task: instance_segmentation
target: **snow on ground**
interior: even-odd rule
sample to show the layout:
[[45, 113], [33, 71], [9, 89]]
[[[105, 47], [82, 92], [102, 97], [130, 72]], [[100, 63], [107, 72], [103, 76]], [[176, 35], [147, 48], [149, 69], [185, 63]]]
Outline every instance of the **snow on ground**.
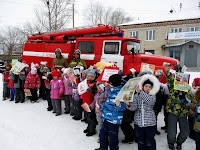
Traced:
[[[56, 116], [50, 112], [46, 111], [47, 106], [47, 102], [43, 100], [39, 100], [41, 102], [32, 104], [30, 101], [26, 100], [25, 103], [20, 103], [16, 104], [8, 100], [4, 101], [0, 100], [0, 146], [2, 150], [93, 150], [99, 147], [99, 145], [97, 142], [98, 135], [97, 134], [91, 137], [86, 137], [83, 131], [88, 126], [80, 121], [74, 121], [70, 115], [63, 114], [60, 116]], [[161, 112], [158, 117], [158, 129], [161, 133], [161, 135], [156, 135], [157, 149], [160, 150], [168, 150], [167, 141], [167, 135], [164, 131], [159, 129], [164, 125], [163, 116]], [[137, 143], [129, 144], [122, 144], [121, 141], [125, 138], [120, 129], [119, 134], [119, 150], [130, 150], [137, 149]], [[195, 142], [189, 138], [188, 138], [183, 145], [183, 150], [195, 150]], [[2, 82], [0, 82], [0, 97], [2, 97], [2, 93], [3, 87]], [[195, 72], [196, 73], [191, 73], [191, 80], [195, 77], [200, 74]], [[1, 80], [1, 74], [0, 77]]]

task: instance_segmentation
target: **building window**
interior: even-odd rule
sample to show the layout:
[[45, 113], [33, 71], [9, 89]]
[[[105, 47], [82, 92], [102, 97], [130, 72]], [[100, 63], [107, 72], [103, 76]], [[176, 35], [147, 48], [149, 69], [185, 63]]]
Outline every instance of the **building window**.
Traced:
[[155, 54], [155, 50], [145, 50], [145, 52], [149, 52], [153, 54]]
[[146, 40], [149, 41], [155, 40], [155, 30], [146, 30]]
[[78, 42], [78, 49], [80, 49], [82, 53], [93, 53], [94, 51], [94, 42]]
[[138, 31], [130, 31], [130, 37], [134, 37], [138, 39]]
[[170, 31], [170, 33], [173, 33], [182, 32], [182, 28], [171, 28]]
[[198, 31], [198, 27], [187, 27], [186, 30], [187, 32], [191, 32]]
[[189, 49], [193, 49], [194, 47], [194, 45], [189, 45]]
[[178, 50], [171, 50], [170, 53], [170, 57], [177, 59], [180, 61], [180, 51]]
[[104, 51], [105, 54], [118, 54], [119, 52], [119, 42], [105, 42]]

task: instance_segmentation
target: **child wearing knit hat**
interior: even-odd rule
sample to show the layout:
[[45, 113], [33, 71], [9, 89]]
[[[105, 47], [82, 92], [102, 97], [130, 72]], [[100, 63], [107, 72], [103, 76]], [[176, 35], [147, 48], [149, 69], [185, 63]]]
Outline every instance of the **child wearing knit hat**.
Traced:
[[59, 77], [59, 72], [56, 71], [58, 70], [55, 70], [51, 73], [53, 78], [50, 83], [51, 93], [51, 97], [53, 108], [53, 113], [56, 113], [56, 117], [57, 116], [61, 115], [61, 97], [63, 93], [64, 89], [63, 82]]
[[69, 114], [74, 114], [74, 111], [73, 106], [74, 108], [73, 102], [74, 100], [72, 98], [72, 83], [69, 77], [69, 73], [68, 73], [70, 68], [66, 68], [65, 70], [64, 68], [63, 75], [64, 91], [64, 95], [65, 109], [65, 113], [67, 114], [71, 113]]
[[[89, 87], [87, 90], [87, 92], [81, 95], [82, 97], [83, 104], [86, 103], [89, 105], [93, 102], [94, 98], [94, 96], [96, 92], [97, 91], [95, 77], [96, 79], [96, 71], [94, 70], [89, 70], [87, 73], [87, 83]], [[96, 134], [96, 130], [95, 132], [97, 122], [96, 117], [95, 110], [91, 110], [91, 112], [87, 112], [87, 117], [88, 125], [87, 129], [84, 130], [84, 133], [86, 133], [86, 136], [91, 136], [95, 134]]]
[[[109, 77], [109, 81], [110, 91], [108, 94], [107, 101], [100, 106], [100, 110], [102, 111], [102, 115], [103, 123], [102, 127], [100, 131], [100, 148], [99, 148], [95, 150], [104, 150], [108, 149], [108, 143], [109, 145], [110, 149], [119, 149], [118, 145], [119, 141], [118, 138], [119, 126], [122, 122], [123, 116], [123, 111], [125, 110], [125, 106], [124, 102], [120, 102], [119, 100], [116, 100], [117, 95], [121, 89], [122, 88], [121, 83], [121, 76], [118, 74], [114, 74]], [[110, 139], [110, 141], [107, 140]]]

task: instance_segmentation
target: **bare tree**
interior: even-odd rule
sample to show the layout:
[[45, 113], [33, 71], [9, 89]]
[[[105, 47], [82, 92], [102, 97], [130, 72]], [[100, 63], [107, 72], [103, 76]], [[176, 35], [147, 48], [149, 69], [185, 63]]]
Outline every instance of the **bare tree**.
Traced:
[[69, 23], [72, 17], [72, 5], [71, 5], [74, 0], [41, 0], [43, 4], [43, 9], [39, 8], [35, 10], [37, 20], [41, 27], [43, 27], [43, 31], [54, 31], [62, 29], [67, 26], [67, 23]]
[[84, 10], [84, 17], [86, 21], [87, 25], [93, 25], [102, 24], [111, 25], [115, 25], [115, 26], [122, 23], [128, 22], [133, 20], [129, 15], [127, 18], [126, 13], [126, 12], [121, 9], [113, 9], [110, 7], [105, 7], [102, 3], [90, 0], [89, 4]]
[[4, 27], [0, 33], [0, 46], [4, 54], [6, 54], [9, 58], [7, 59], [11, 60], [12, 59], [12, 55], [15, 54], [21, 54], [22, 52], [22, 48], [23, 42], [25, 39], [24, 35], [20, 34], [20, 30], [16, 27], [6, 26], [8, 27]]
[[124, 11], [121, 9], [117, 9], [113, 11], [110, 17], [109, 24], [111, 25], [115, 25], [116, 26], [123, 23], [132, 21], [132, 19], [129, 15], [129, 17], [126, 17], [126, 15], [125, 11]]

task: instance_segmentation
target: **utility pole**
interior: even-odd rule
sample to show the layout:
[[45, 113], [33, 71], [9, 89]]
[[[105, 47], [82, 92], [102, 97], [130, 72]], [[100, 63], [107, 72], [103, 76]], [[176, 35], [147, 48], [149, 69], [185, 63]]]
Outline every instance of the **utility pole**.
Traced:
[[45, 2], [47, 2], [48, 10], [49, 23], [49, 32], [51, 32], [51, 15], [50, 10], [49, 1], [49, 0]]
[[180, 13], [182, 8], [182, 3], [180, 3]]
[[73, 20], [73, 29], [74, 27], [74, 2], [72, 6], [72, 10], [73, 12], [72, 11], [73, 15], [72, 13]]
[[200, 10], [200, 1], [198, 6], [199, 8]]

